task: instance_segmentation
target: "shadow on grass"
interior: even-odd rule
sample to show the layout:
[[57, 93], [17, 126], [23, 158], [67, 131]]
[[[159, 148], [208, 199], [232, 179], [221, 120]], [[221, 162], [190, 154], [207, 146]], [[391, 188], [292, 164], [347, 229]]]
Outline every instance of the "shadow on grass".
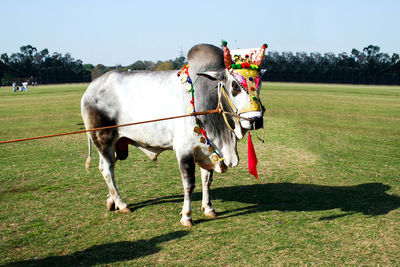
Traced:
[[88, 266], [102, 264], [110, 264], [121, 261], [126, 261], [156, 253], [162, 249], [158, 245], [158, 244], [183, 237], [189, 233], [188, 231], [178, 231], [154, 237], [148, 240], [128, 241], [124, 241], [106, 244], [96, 245], [81, 251], [76, 252], [70, 255], [58, 256], [53, 256], [41, 259], [16, 262], [6, 265], [9, 266]]
[[390, 189], [390, 186], [379, 183], [369, 183], [352, 186], [330, 186], [307, 184], [281, 183], [270, 183], [268, 184], [261, 184], [220, 188], [213, 190], [211, 194], [214, 199], [220, 199], [223, 201], [235, 201], [254, 205], [234, 210], [229, 210], [218, 214], [222, 216], [229, 213], [226, 217], [230, 217], [262, 211], [276, 210], [281, 211], [317, 211], [334, 209], [338, 208], [347, 213], [340, 215], [319, 218], [322, 220], [330, 220], [356, 213], [360, 213], [373, 216], [386, 214], [400, 207], [400, 197], [385, 193]]
[[[251, 213], [273, 210], [284, 211], [317, 211], [334, 209], [338, 208], [347, 213], [343, 214], [320, 218], [320, 220], [331, 220], [356, 213], [361, 213], [365, 215], [382, 215], [387, 213], [400, 207], [400, 197], [385, 193], [390, 189], [390, 186], [379, 183], [369, 183], [352, 186], [329, 186], [309, 184], [281, 183], [269, 183], [267, 184], [259, 184], [240, 186], [224, 187], [212, 189], [210, 193], [212, 200], [232, 201], [250, 204], [249, 206], [237, 209], [218, 212], [219, 218], [233, 217]], [[183, 199], [182, 195], [173, 195], [146, 201], [129, 206], [135, 209], [145, 206], [160, 204], [168, 202], [179, 202], [183, 203]], [[193, 201], [201, 200], [201, 192], [197, 192], [193, 194]], [[206, 220], [199, 220], [194, 223], [199, 223]]]
[[[132, 212], [136, 210], [147, 206], [163, 204], [164, 203], [182, 203], [183, 205], [183, 195], [172, 195], [170, 196], [163, 197], [159, 198], [156, 198], [144, 201], [138, 203], [130, 204], [128, 206], [131, 210]], [[197, 197], [195, 195], [197, 194], [193, 194], [192, 200], [196, 200]]]

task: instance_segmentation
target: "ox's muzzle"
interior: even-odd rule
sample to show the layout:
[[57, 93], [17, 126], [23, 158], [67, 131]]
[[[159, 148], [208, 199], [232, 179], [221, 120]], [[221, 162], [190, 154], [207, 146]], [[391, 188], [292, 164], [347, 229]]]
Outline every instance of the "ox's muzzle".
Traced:
[[240, 112], [240, 116], [244, 118], [240, 119], [241, 126], [245, 129], [251, 130], [252, 129], [258, 129], [263, 127], [263, 110], [260, 101], [257, 99], [251, 99], [250, 103], [244, 107], [243, 108]]
[[259, 129], [263, 127], [263, 119], [262, 112], [260, 111], [252, 111], [254, 112], [250, 112], [242, 113], [240, 116], [248, 119], [245, 119], [241, 118], [240, 120], [241, 126], [245, 129], [249, 130], [254, 129]]

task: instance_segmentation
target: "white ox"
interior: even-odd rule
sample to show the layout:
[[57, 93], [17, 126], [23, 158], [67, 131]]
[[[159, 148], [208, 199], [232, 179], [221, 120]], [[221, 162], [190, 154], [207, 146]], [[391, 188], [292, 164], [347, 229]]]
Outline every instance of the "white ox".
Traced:
[[[184, 201], [181, 222], [183, 226], [192, 226], [191, 208], [191, 196], [195, 186], [195, 164], [200, 165], [202, 182], [202, 209], [206, 217], [215, 217], [216, 214], [211, 204], [209, 190], [212, 180], [213, 171], [225, 171], [227, 167], [232, 167], [238, 164], [237, 142], [244, 134], [249, 129], [262, 127], [263, 121], [261, 110], [240, 114], [250, 120], [240, 120], [227, 115], [227, 121], [234, 132], [229, 129], [221, 114], [202, 115], [197, 117], [198, 121], [205, 130], [210, 142], [217, 152], [223, 159], [223, 163], [219, 165], [214, 164], [210, 159], [209, 147], [199, 141], [199, 136], [194, 133], [195, 119], [190, 117], [97, 131], [89, 133], [89, 156], [87, 162], [87, 168], [91, 160], [90, 152], [91, 140], [99, 152], [99, 168], [107, 184], [109, 191], [106, 207], [110, 210], [118, 210], [122, 212], [130, 212], [128, 205], [122, 200], [114, 180], [114, 166], [117, 159], [123, 160], [127, 158], [129, 144], [139, 148], [154, 161], [163, 150], [174, 150], [178, 161], [184, 189]], [[81, 110], [86, 129], [143, 121], [186, 114], [191, 97], [186, 91], [187, 85], [181, 83], [181, 79], [177, 77], [177, 71], [143, 72], [123, 72], [111, 71], [96, 79], [90, 84], [81, 100]], [[249, 94], [237, 82], [225, 67], [222, 49], [211, 45], [202, 44], [194, 47], [188, 52], [189, 73], [194, 83], [195, 111], [212, 110], [218, 106], [219, 91], [223, 85], [234, 107], [239, 111], [245, 106], [249, 104]], [[231, 108], [227, 103], [226, 96], [221, 99], [224, 110], [232, 112]], [[259, 91], [261, 82], [256, 90]]]

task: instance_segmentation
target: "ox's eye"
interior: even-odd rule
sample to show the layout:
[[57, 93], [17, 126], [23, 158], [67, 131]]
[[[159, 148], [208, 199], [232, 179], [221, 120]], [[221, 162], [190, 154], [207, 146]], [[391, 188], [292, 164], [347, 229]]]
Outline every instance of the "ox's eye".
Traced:
[[234, 82], [236, 81], [232, 82], [232, 94], [234, 97], [240, 93], [241, 91], [240, 85], [236, 82]]

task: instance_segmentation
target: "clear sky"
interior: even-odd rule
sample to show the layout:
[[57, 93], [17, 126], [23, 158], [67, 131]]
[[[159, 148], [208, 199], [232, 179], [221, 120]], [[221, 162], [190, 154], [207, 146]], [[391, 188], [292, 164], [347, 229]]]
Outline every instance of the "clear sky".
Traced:
[[192, 46], [199, 43], [209, 43], [219, 46], [222, 39], [227, 40], [229, 48], [243, 48], [258, 47], [267, 42], [271, 51], [290, 51], [350, 53], [352, 48], [360, 50], [371, 44], [380, 46], [382, 52], [391, 53], [400, 53], [400, 0], [229, 0], [175, 1], [137, 0], [0, 0], [0, 54], [19, 52], [20, 46], [29, 44], [40, 50], [47, 48], [50, 52], [69, 53], [76, 59], [81, 59], [84, 63], [112, 65], [118, 64], [128, 65], [138, 60], [164, 60], [176, 58], [182, 48], [185, 55]]

